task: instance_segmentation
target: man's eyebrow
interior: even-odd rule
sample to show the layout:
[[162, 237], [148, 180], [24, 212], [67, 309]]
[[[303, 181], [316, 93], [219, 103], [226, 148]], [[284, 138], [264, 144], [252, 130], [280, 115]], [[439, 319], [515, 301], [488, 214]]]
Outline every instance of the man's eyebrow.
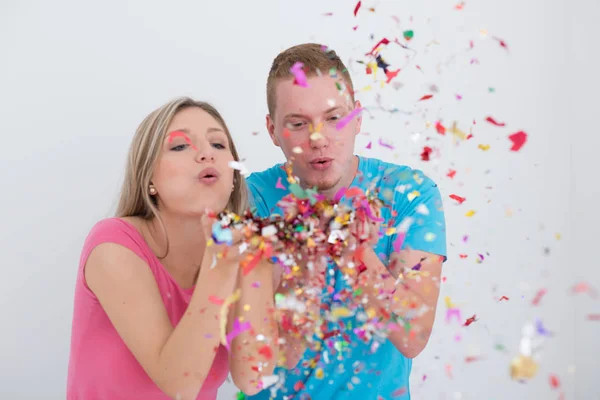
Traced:
[[[297, 113], [289, 113], [291, 114], [287, 114], [284, 118], [303, 118], [307, 117], [306, 115]], [[333, 111], [343, 108], [343, 106], [339, 105], [337, 106], [331, 107], [324, 111], [324, 114], [327, 114]]]

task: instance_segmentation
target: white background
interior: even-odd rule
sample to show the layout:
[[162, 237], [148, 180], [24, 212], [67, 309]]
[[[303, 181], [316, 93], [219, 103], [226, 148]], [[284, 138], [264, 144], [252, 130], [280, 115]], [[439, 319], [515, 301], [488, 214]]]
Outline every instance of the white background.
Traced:
[[[65, 394], [74, 283], [81, 245], [92, 224], [113, 214], [127, 153], [133, 132], [147, 113], [176, 96], [187, 95], [212, 102], [222, 111], [250, 171], [262, 170], [284, 159], [278, 148], [273, 147], [264, 128], [266, 78], [271, 61], [283, 48], [305, 41], [320, 41], [337, 50], [353, 73], [357, 90], [373, 81], [357, 63], [381, 37], [402, 37], [402, 30], [413, 29], [412, 53], [390, 45], [384, 55], [391, 66], [404, 68], [396, 79], [403, 87], [378, 87], [357, 95], [368, 108], [356, 148], [357, 153], [423, 169], [439, 183], [446, 202], [449, 253], [437, 322], [427, 349], [415, 360], [411, 380], [413, 399], [557, 399], [562, 391], [567, 399], [600, 399], [598, 384], [600, 322], [587, 320], [586, 315], [600, 312], [600, 302], [586, 293], [573, 295], [568, 291], [580, 281], [600, 289], [596, 241], [600, 234], [597, 179], [599, 59], [596, 28], [600, 7], [596, 0], [467, 0], [463, 10], [454, 10], [455, 0], [365, 0], [357, 17], [352, 16], [355, 1], [173, 1], [33, 2], [3, 0], [0, 4], [0, 119], [3, 131], [0, 148], [1, 220], [3, 267], [0, 282], [0, 399], [61, 399]], [[543, 345], [538, 375], [526, 384], [510, 380], [509, 361], [517, 355], [522, 326], [538, 317], [553, 334]], [[472, 125], [474, 138], [466, 142], [454, 142], [451, 135], [441, 136], [425, 124], [441, 118], [447, 126], [454, 121], [467, 133]], [[460, 306], [464, 319], [476, 313], [478, 321], [468, 327], [445, 323], [444, 295]], [[530, 134], [521, 152], [511, 152], [508, 135], [519, 130]], [[435, 147], [434, 159], [425, 163], [418, 157], [424, 145]], [[385, 106], [406, 111], [393, 114], [376, 109], [377, 92]], [[234, 399], [235, 388], [227, 383], [218, 398]], [[430, 91], [433, 84], [440, 90], [427, 102], [416, 101]], [[497, 128], [483, 120], [488, 115], [508, 124]], [[550, 373], [560, 378], [560, 388], [552, 391], [549, 382]], [[536, 293], [548, 289], [539, 306], [531, 306]], [[461, 205], [448, 198], [452, 192], [468, 199]], [[377, 144], [379, 138], [396, 147], [392, 150]], [[509, 50], [503, 49], [493, 35], [505, 40]], [[458, 172], [453, 180], [445, 176], [450, 168]], [[480, 360], [466, 364], [467, 356], [479, 356]], [[490, 144], [488, 152], [478, 149], [478, 144]], [[464, 214], [471, 208], [477, 213], [469, 219]], [[481, 263], [475, 262], [478, 252], [486, 257]], [[416, 55], [409, 65], [403, 57]], [[510, 300], [497, 302], [502, 294]]]

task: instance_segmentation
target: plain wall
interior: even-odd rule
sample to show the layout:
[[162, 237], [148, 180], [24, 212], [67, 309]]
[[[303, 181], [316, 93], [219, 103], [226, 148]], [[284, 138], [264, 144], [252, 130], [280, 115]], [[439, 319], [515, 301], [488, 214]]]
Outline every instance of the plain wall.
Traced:
[[[188, 95], [211, 102], [223, 113], [249, 170], [259, 171], [285, 159], [279, 149], [273, 146], [263, 125], [266, 111], [265, 84], [271, 61], [283, 48], [304, 41], [319, 41], [337, 50], [352, 72], [359, 98], [367, 108], [355, 152], [422, 169], [438, 182], [445, 200], [449, 254], [436, 323], [427, 349], [415, 359], [411, 381], [413, 399], [557, 399], [562, 390], [566, 399], [600, 399], [598, 385], [600, 322], [587, 320], [587, 315], [600, 312], [599, 301], [585, 293], [572, 295], [569, 290], [580, 281], [600, 288], [595, 242], [600, 236], [598, 204], [598, 67], [596, 23], [600, 9], [598, 1], [487, 0], [467, 1], [461, 11], [454, 0], [392, 1], [364, 1], [357, 17], [353, 17], [354, 1], [178, 1], [168, 2], [131, 0], [95, 2], [59, 1], [1, 2], [0, 7], [0, 119], [4, 133], [0, 145], [1, 225], [4, 274], [0, 280], [0, 399], [62, 399], [65, 395], [75, 277], [82, 243], [92, 225], [114, 211], [130, 140], [138, 124], [152, 110], [175, 96]], [[517, 355], [522, 326], [538, 317], [552, 333], [544, 345], [538, 375], [526, 384], [509, 379], [510, 360]], [[415, 31], [408, 53], [392, 45], [384, 55], [393, 67], [403, 67], [396, 80], [403, 86], [361, 90], [373, 80], [358, 63], [379, 39], [400, 37], [407, 28]], [[475, 135], [464, 143], [436, 133], [427, 123], [440, 119]], [[463, 319], [476, 314], [478, 321], [468, 327], [445, 322], [445, 295], [461, 307]], [[523, 129], [530, 135], [521, 152], [511, 152], [508, 135]], [[435, 158], [426, 163], [419, 158], [424, 145], [436, 148]], [[229, 382], [222, 388], [219, 398], [232, 399], [236, 390]], [[440, 89], [431, 101], [416, 101], [431, 90], [431, 84]], [[550, 373], [560, 377], [561, 389], [550, 389]], [[548, 291], [538, 307], [531, 302], [540, 289]], [[488, 115], [508, 124], [498, 128], [484, 121]], [[394, 114], [378, 109], [377, 94], [385, 107], [403, 110]], [[452, 193], [468, 198], [461, 206], [448, 197]], [[454, 179], [445, 176], [450, 168], [458, 171]], [[509, 49], [502, 48], [494, 35], [504, 40]], [[481, 144], [491, 145], [487, 152], [477, 148]], [[479, 356], [477, 361], [466, 363], [468, 356]], [[380, 138], [395, 149], [378, 145]], [[477, 212], [473, 217], [464, 217], [471, 208]], [[405, 55], [416, 57], [407, 66]]]

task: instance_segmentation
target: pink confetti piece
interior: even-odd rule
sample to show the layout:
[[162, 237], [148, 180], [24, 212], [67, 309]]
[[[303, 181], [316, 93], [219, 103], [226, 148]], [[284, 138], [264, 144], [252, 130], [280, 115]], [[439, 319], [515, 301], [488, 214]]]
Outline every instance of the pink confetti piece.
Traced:
[[189, 144], [194, 150], [198, 150], [197, 149], [193, 144], [191, 140], [184, 132], [180, 131], [173, 131], [175, 132], [171, 132], [168, 136], [168, 142], [170, 143], [177, 137], [182, 137], [188, 145]]
[[361, 112], [362, 112], [363, 108], [357, 108], [352, 111], [352, 112], [342, 119], [336, 124], [336, 129], [339, 130], [343, 129], [349, 122]]
[[445, 319], [446, 323], [449, 323], [452, 317], [455, 317], [457, 321], [461, 322], [462, 320], [461, 316], [460, 309], [456, 308], [449, 308], [446, 313], [446, 317]]
[[500, 122], [496, 121], [493, 117], [489, 116], [486, 119], [486, 121], [496, 126], [501, 127], [507, 126], [505, 125], [507, 124]]
[[372, 147], [372, 142], [369, 142], [366, 147], [366, 149], [371, 149]]
[[231, 343], [237, 336], [251, 328], [251, 326], [249, 322], [240, 323], [238, 318], [234, 321], [234, 326], [232, 330], [227, 336], [227, 345], [226, 347], [229, 351]]
[[398, 397], [402, 396], [407, 393], [407, 391], [406, 387], [402, 387], [398, 389], [397, 389], [392, 393], [392, 397]]
[[336, 194], [335, 193], [334, 200], [335, 202], [339, 202], [343, 197], [346, 193], [347, 189], [346, 187], [341, 187], [343, 188], [340, 188]]
[[307, 78], [302, 68], [305, 65], [301, 62], [296, 62], [289, 71], [295, 76], [294, 84], [298, 85], [302, 87], [308, 87]]
[[401, 233], [398, 233], [396, 238], [393, 243], [393, 248], [395, 252], [399, 252], [402, 248], [406, 235], [404, 232], [399, 232]]
[[276, 188], [279, 189], [286, 190], [286, 188], [282, 183], [282, 179], [283, 178], [279, 177], [276, 184]]
[[392, 150], [396, 148], [392, 145], [385, 142], [380, 138], [379, 137], [379, 142], [378, 142], [380, 146], [387, 148]]

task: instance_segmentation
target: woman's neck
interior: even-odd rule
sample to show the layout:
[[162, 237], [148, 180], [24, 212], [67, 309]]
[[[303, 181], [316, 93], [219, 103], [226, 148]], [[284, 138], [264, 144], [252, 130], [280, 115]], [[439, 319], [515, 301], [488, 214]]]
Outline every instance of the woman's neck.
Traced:
[[160, 218], [154, 218], [146, 223], [146, 228], [151, 239], [151, 247], [164, 266], [182, 286], [192, 286], [195, 282], [202, 263], [206, 245], [202, 222], [200, 217], [196, 218], [174, 216], [166, 213], [161, 213]]

